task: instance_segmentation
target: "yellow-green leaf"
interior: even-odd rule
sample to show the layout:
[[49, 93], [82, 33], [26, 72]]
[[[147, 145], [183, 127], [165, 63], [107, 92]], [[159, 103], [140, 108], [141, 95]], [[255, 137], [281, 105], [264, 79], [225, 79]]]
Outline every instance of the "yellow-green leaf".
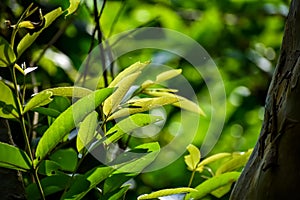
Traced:
[[206, 166], [206, 165], [221, 159], [230, 157], [231, 155], [231, 153], [217, 153], [219, 154], [215, 154], [201, 161], [198, 165], [196, 171], [200, 172], [200, 173], [204, 170], [204, 166]]
[[34, 108], [46, 105], [52, 101], [51, 97], [53, 94], [52, 92], [48, 91], [43, 91], [39, 93], [32, 97], [29, 101], [25, 106], [23, 113], [25, 113], [30, 110]]
[[178, 98], [179, 101], [173, 103], [173, 105], [189, 111], [197, 113], [197, 114], [205, 116], [205, 115], [204, 111], [200, 108], [200, 106], [192, 101], [187, 99], [187, 98], [171, 93], [167, 92], [161, 92], [156, 90], [150, 89], [149, 90], [145, 90], [144, 92], [149, 95], [153, 96], [157, 96], [159, 97], [163, 96], [168, 97], [173, 97]]
[[199, 162], [200, 162], [201, 156], [200, 150], [195, 146], [193, 144], [189, 144], [187, 148], [187, 149], [189, 153], [189, 155], [184, 156], [184, 158], [185, 162], [188, 167], [189, 170], [194, 171], [196, 168]]
[[86, 96], [92, 92], [92, 91], [86, 88], [80, 87], [58, 87], [56, 88], [51, 88], [44, 90], [46, 91], [50, 91], [56, 96], [63, 96], [70, 97], [81, 98], [85, 96]]
[[140, 200], [157, 199], [155, 198], [166, 196], [177, 194], [184, 193], [197, 192], [197, 190], [192, 188], [185, 187], [181, 187], [181, 188], [168, 189], [164, 189], [157, 191], [153, 192], [149, 194], [140, 195], [137, 199]]
[[169, 70], [159, 74], [156, 78], [156, 82], [155, 80], [156, 83], [160, 83], [167, 80], [171, 79], [179, 75], [180, 73], [181, 75], [182, 69], [171, 69], [173, 70]]
[[80, 0], [69, 0], [70, 4], [69, 8], [67, 10], [68, 13], [65, 15], [67, 16], [75, 12], [77, 9], [80, 3]]
[[141, 73], [142, 72], [136, 72], [134, 73], [129, 75], [125, 77], [121, 80], [115, 85], [117, 88], [115, 92], [108, 98], [104, 101], [103, 107], [103, 111], [106, 116], [107, 116], [116, 110], [123, 98], [125, 96], [129, 89]]
[[246, 152], [240, 153], [233, 153], [232, 155], [232, 159], [231, 159], [227, 161], [218, 168], [216, 172], [216, 175], [223, 174], [223, 173], [233, 171], [238, 169], [244, 166], [247, 162], [251, 154], [253, 149], [251, 149]]
[[98, 115], [96, 111], [93, 111], [84, 119], [80, 125], [80, 126], [77, 137], [76, 145], [78, 152], [80, 152], [91, 142], [94, 137], [97, 126], [98, 119], [97, 121], [97, 119]]
[[121, 109], [112, 114], [107, 120], [110, 120], [115, 119], [121, 117], [127, 116], [131, 114], [139, 113], [147, 111], [154, 108], [162, 106], [167, 105], [174, 103], [178, 101], [178, 98], [172, 97], [156, 97], [154, 98], [149, 98], [133, 99], [129, 101], [126, 103], [127, 107]]
[[7, 118], [14, 118], [18, 117], [18, 113], [16, 109], [16, 106], [14, 98], [13, 93], [9, 87], [2, 81], [0, 81], [0, 89], [1, 93], [0, 98], [0, 117]]

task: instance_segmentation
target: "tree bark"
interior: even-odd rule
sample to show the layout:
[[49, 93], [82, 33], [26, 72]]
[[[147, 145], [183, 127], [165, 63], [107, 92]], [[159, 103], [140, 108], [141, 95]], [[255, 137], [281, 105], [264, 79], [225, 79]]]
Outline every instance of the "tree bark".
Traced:
[[[0, 199], [5, 200], [25, 200], [25, 191], [22, 178], [21, 172], [14, 170], [0, 167]], [[14, 145], [13, 141], [9, 126], [7, 120], [3, 119], [0, 118], [0, 141], [3, 142], [8, 143]]]
[[299, 143], [300, 139], [300, 58], [300, 0], [293, 0], [290, 6], [290, 10], [286, 20], [285, 28], [280, 57], [271, 81], [266, 100], [264, 120], [259, 139], [250, 158], [233, 190], [230, 199], [233, 200], [241, 200], [245, 199], [254, 200], [300, 199], [300, 189], [299, 185], [300, 179], [300, 147]]

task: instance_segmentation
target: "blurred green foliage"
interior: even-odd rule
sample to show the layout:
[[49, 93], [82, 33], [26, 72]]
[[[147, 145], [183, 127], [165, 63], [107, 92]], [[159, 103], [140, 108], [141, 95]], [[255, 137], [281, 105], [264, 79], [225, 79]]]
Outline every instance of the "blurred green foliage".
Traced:
[[[167, 28], [178, 31], [189, 36], [201, 44], [214, 60], [222, 76], [225, 85], [227, 98], [226, 110], [226, 120], [221, 137], [210, 154], [222, 152], [244, 151], [254, 146], [258, 137], [262, 123], [264, 111], [264, 102], [270, 80], [278, 58], [285, 20], [288, 10], [289, 1], [284, 0], [262, 1], [220, 1], [189, 0], [185, 1], [177, 0], [151, 0], [147, 1], [135, 0], [124, 0], [122, 1], [107, 1], [100, 19], [100, 24], [105, 38], [124, 31], [139, 27], [151, 26]], [[66, 19], [61, 18], [56, 20], [54, 24], [45, 31], [43, 37], [39, 37], [30, 50], [24, 53], [21, 58], [24, 62], [39, 66], [39, 70], [36, 71], [36, 82], [41, 90], [51, 87], [73, 85], [74, 75], [88, 54], [92, 40], [91, 35], [94, 26], [93, 9], [93, 1], [83, 1], [76, 14]], [[149, 193], [153, 190], [164, 188], [187, 186], [191, 173], [187, 170], [183, 156], [167, 167], [158, 171], [142, 174], [137, 177], [134, 190], [129, 190], [129, 198], [133, 198], [143, 193]], [[187, 62], [181, 59], [167, 59], [165, 64], [175, 68], [182, 68], [185, 76], [190, 82], [197, 94], [200, 105], [208, 116], [200, 119], [197, 134], [194, 144], [200, 147], [210, 122], [210, 96], [204, 82], [193, 74], [194, 70]], [[9, 41], [10, 31], [5, 25], [4, 20], [9, 19], [14, 25], [19, 16], [31, 2], [27, 1], [15, 1], [5, 0], [0, 2], [1, 35]], [[122, 69], [139, 60], [143, 61], [153, 59], [154, 51], [141, 50], [123, 56], [118, 60]], [[33, 1], [42, 8], [44, 13], [58, 6], [67, 7], [68, 1], [53, 0], [53, 1], [38, 0]], [[1, 77], [10, 80], [9, 74], [4, 70], [0, 68]], [[204, 179], [196, 174], [194, 184], [200, 183]], [[99, 10], [104, 1], [97, 1]], [[44, 48], [46, 51], [40, 59], [39, 57]], [[21, 31], [18, 40], [26, 33]], [[176, 114], [169, 121], [176, 121]]]

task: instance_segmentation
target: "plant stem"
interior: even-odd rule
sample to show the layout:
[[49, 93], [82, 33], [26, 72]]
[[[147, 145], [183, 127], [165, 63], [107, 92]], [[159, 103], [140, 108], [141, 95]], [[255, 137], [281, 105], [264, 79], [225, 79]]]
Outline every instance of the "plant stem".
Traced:
[[191, 187], [192, 182], [194, 178], [194, 176], [196, 171], [194, 169], [193, 171], [188, 184], [188, 187]]

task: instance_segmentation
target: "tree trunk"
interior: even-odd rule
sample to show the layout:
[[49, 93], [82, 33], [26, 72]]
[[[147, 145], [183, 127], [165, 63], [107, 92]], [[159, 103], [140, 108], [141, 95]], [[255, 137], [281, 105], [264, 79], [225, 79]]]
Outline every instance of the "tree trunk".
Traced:
[[293, 0], [290, 6], [290, 10], [286, 22], [280, 57], [273, 76], [268, 92], [266, 101], [264, 121], [259, 139], [249, 160], [234, 188], [230, 198], [232, 200], [240, 200], [244, 199], [255, 200], [300, 199], [300, 188], [299, 184], [300, 180], [300, 108], [300, 38], [300, 0]]

